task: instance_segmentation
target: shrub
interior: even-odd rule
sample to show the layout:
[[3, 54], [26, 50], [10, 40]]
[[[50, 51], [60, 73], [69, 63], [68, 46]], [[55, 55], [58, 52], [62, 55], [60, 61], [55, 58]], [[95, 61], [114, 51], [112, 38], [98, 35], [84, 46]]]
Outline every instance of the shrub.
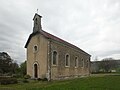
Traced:
[[40, 81], [43, 79], [39, 78], [36, 80]]
[[41, 81], [48, 81], [48, 79], [46, 78], [41, 78], [43, 79], [39, 78], [36, 80]]
[[26, 75], [25, 74], [24, 79], [30, 79], [32, 77], [30, 75]]
[[23, 83], [29, 83], [29, 81], [25, 79], [23, 79]]
[[48, 81], [48, 79], [47, 78], [43, 78], [42, 81]]
[[18, 83], [17, 79], [9, 77], [1, 77], [0, 79], [0, 83], [1, 85], [14, 84]]
[[20, 78], [23, 77], [19, 74], [13, 74], [12, 77], [15, 78]]

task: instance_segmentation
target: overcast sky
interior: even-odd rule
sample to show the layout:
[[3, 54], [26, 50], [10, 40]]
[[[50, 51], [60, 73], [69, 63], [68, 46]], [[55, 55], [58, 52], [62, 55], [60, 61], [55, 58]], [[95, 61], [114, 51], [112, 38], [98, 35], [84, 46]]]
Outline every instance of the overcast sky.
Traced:
[[39, 14], [43, 17], [42, 20], [42, 29], [46, 31], [67, 41], [77, 46], [92, 55], [92, 60], [94, 60], [96, 56], [98, 59], [102, 59], [106, 57], [111, 57], [116, 59], [120, 59], [120, 5], [120, 0], [0, 0], [0, 52], [8, 52], [9, 55], [15, 60], [20, 63], [26, 60], [26, 51], [24, 47], [25, 44], [33, 28], [33, 20], [32, 22], [33, 17], [37, 10], [37, 8], [39, 9], [38, 14]]

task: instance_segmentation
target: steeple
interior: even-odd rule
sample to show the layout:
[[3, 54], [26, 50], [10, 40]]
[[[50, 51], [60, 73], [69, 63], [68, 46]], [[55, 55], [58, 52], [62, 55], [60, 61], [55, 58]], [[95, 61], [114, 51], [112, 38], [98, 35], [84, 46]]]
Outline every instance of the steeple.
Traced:
[[40, 14], [35, 13], [35, 15], [33, 19], [34, 22], [33, 33], [38, 32], [41, 30], [42, 30], [41, 21], [42, 16], [38, 15]]

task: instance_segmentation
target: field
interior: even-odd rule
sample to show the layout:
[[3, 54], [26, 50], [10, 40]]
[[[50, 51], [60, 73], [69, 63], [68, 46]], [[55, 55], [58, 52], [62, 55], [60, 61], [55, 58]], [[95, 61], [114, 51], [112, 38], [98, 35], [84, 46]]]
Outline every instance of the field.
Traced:
[[10, 85], [2, 85], [0, 86], [0, 90], [120, 90], [120, 76], [115, 76], [111, 75], [113, 76], [97, 76], [87, 77], [76, 79], [69, 80], [53, 81], [49, 82], [45, 81], [41, 82], [43, 81], [31, 81], [28, 83], [21, 83]]

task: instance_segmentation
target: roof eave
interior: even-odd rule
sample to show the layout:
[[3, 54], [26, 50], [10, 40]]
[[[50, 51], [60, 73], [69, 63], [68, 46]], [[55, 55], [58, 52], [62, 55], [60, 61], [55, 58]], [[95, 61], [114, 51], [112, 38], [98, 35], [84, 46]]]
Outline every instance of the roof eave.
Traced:
[[27, 47], [32, 37], [35, 36], [35, 35], [41, 33], [39, 32], [34, 32], [36, 33], [31, 33], [24, 47], [24, 48], [28, 48]]

